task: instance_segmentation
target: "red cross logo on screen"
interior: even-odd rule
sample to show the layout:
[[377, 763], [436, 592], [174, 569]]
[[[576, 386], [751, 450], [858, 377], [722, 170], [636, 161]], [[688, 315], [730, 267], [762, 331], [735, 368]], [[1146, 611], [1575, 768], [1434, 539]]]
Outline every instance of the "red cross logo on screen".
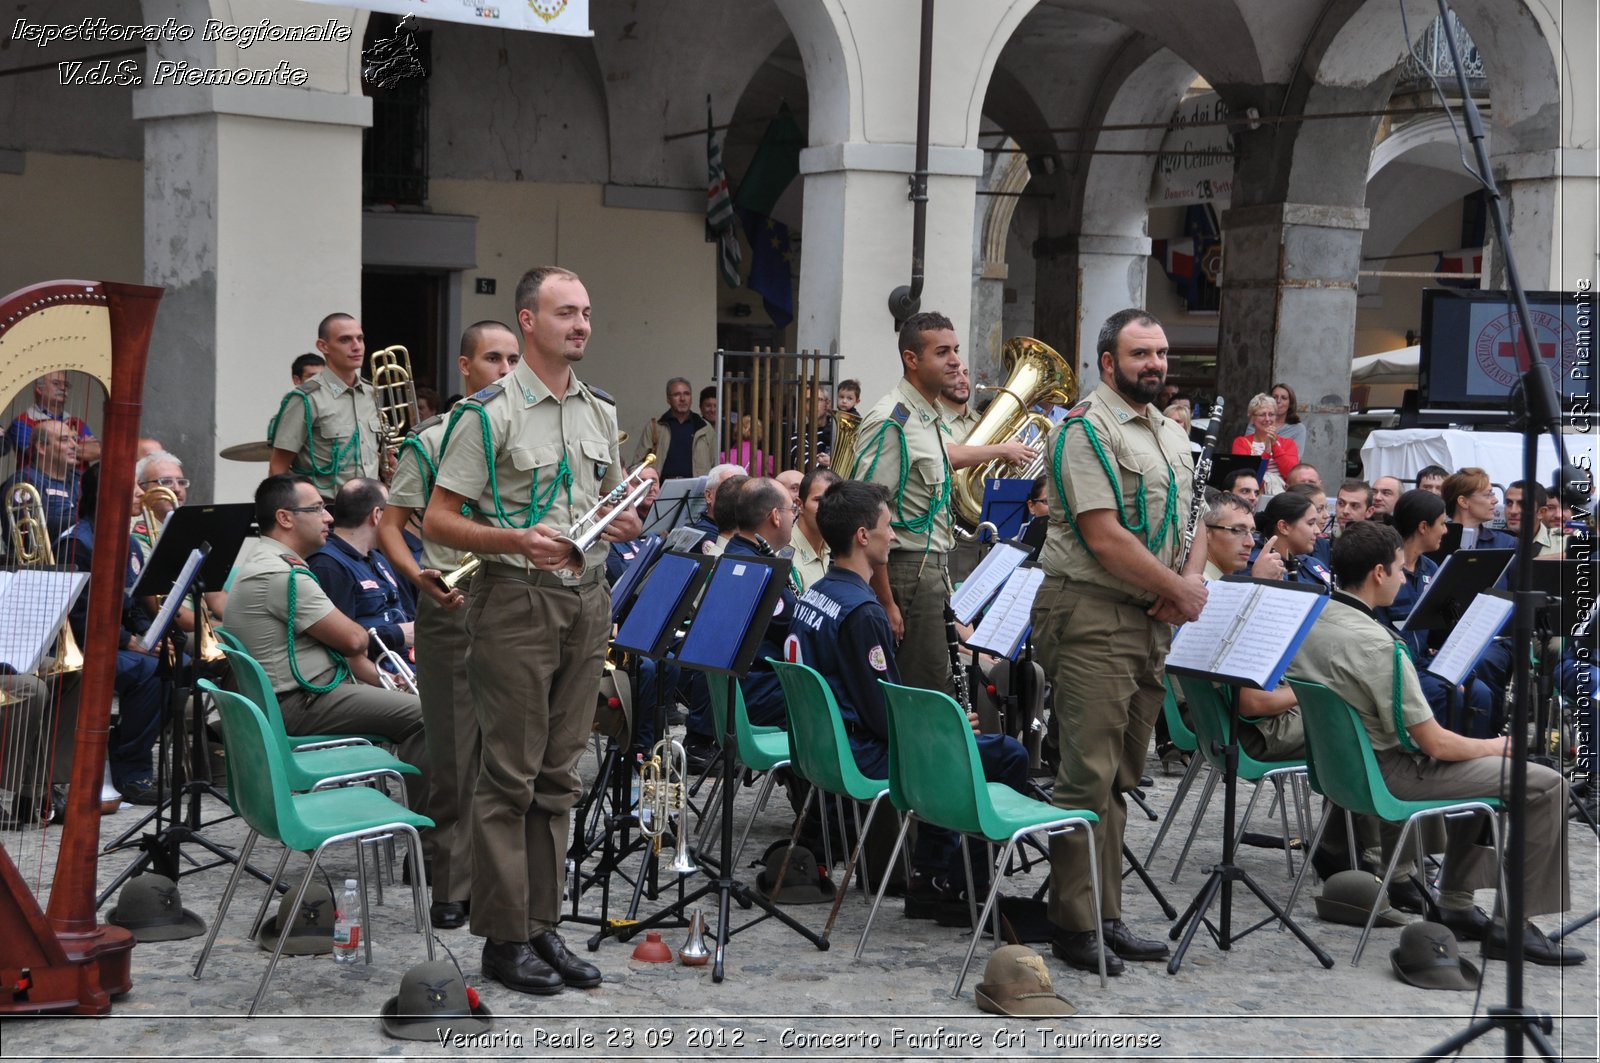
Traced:
[[[1499, 342], [1495, 356], [1502, 361], [1514, 360], [1519, 373], [1528, 371], [1529, 365], [1529, 352], [1525, 336], [1518, 336], [1514, 347], [1512, 342]], [[1558, 346], [1554, 343], [1540, 342], [1539, 347], [1542, 358], [1546, 360], [1554, 360], [1558, 355]]]

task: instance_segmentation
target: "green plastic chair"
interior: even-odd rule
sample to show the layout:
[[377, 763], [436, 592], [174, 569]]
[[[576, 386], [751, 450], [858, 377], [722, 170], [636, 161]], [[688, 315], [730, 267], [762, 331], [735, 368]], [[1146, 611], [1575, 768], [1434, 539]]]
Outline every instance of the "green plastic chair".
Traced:
[[[769, 659], [782, 685], [788, 709], [795, 773], [811, 784], [790, 840], [794, 845], [811, 803], [819, 791], [834, 797], [839, 824], [844, 825], [844, 799], [850, 799], [858, 838], [846, 864], [823, 937], [827, 936], [848, 888], [868, 831], [883, 798], [889, 794], [888, 780], [867, 778], [857, 766], [844, 727], [843, 717], [830, 687], [821, 674], [806, 665]], [[867, 870], [863, 865], [861, 876], [864, 890], [871, 892]], [[858, 803], [868, 803], [868, 811], [863, 821]], [[774, 881], [781, 881], [784, 869], [780, 869]], [[827, 829], [824, 798], [824, 833]]]
[[[1195, 677], [1178, 676], [1179, 683], [1184, 691], [1197, 742], [1197, 750], [1213, 770], [1212, 778], [1197, 809], [1188, 837], [1170, 879], [1176, 883], [1192, 846], [1215, 784], [1224, 774], [1224, 757], [1219, 748], [1234, 743], [1234, 715], [1232, 707], [1212, 683]], [[1305, 837], [1307, 824], [1298, 777], [1307, 773], [1305, 760], [1257, 761], [1240, 747], [1237, 752], [1237, 780], [1257, 783], [1240, 821], [1239, 832], [1243, 833], [1262, 791], [1261, 782], [1270, 782], [1276, 789], [1288, 876], [1295, 876], [1292, 840], [1288, 820], [1288, 804], [1284, 794], [1284, 782], [1291, 782], [1300, 839]]]
[[[751, 770], [764, 775], [757, 799], [736, 846], [730, 866], [737, 866], [756, 818], [765, 808], [776, 780], [775, 770], [791, 765], [791, 736], [780, 727], [755, 725], [750, 721], [740, 686], [734, 682], [733, 726], [735, 741], [735, 755], [740, 763]], [[708, 685], [717, 743], [721, 744], [727, 731], [728, 710], [725, 683], [714, 675]], [[716, 821], [708, 815], [700, 839], [701, 849], [705, 846], [710, 826]], [[708, 807], [721, 807], [713, 800], [708, 802]]]
[[[1289, 679], [1301, 707], [1309, 753], [1311, 787], [1329, 801], [1353, 813], [1370, 815], [1403, 825], [1376, 897], [1383, 899], [1413, 824], [1424, 818], [1482, 814], [1487, 817], [1501, 873], [1500, 890], [1504, 890], [1501, 839], [1497, 814], [1505, 806], [1497, 795], [1466, 799], [1404, 800], [1393, 796], [1384, 780], [1364, 725], [1355, 709], [1322, 684]], [[1358, 964], [1376, 917], [1378, 906], [1376, 898], [1351, 961], [1353, 967]], [[1324, 806], [1309, 852], [1314, 852], [1323, 835], [1332, 807]], [[1285, 911], [1291, 913], [1306, 874], [1303, 866]], [[1417, 832], [1420, 868], [1421, 864], [1421, 831]]]
[[[264, 713], [247, 698], [200, 679], [200, 687], [212, 696], [221, 714], [230, 769], [230, 790], [252, 831], [241, 850], [193, 974], [199, 979], [257, 838], [261, 835], [280, 842], [290, 851], [310, 853], [310, 863], [286, 911], [298, 911], [325, 849], [330, 845], [372, 837], [399, 834], [405, 836], [414, 867], [422, 867], [422, 847], [418, 830], [435, 825], [428, 817], [410, 811], [370, 787], [344, 787], [296, 794], [290, 790], [283, 754]], [[287, 939], [292, 921], [286, 919], [249, 1010], [250, 1018], [255, 1015]], [[416, 924], [422, 928], [426, 904], [424, 876], [415, 874], [412, 889]], [[366, 932], [366, 958], [371, 964], [371, 922], [366, 901], [365, 873], [358, 861], [362, 901], [362, 926]], [[433, 935], [424, 933], [428, 960], [434, 959]], [[277, 891], [277, 874], [266, 890], [269, 898]]]
[[[1094, 828], [1099, 818], [1091, 811], [1064, 809], [1019, 794], [1005, 784], [986, 781], [974, 737], [963, 709], [945, 693], [880, 682], [886, 695], [889, 729], [889, 784], [891, 801], [904, 815], [894, 854], [901, 850], [912, 818], [991, 842], [1005, 844], [951, 996], [959, 996], [984, 924], [994, 906], [1004, 868], [1020, 838], [1041, 834], [1048, 837], [1080, 829], [1088, 832], [1089, 874], [1096, 912], [1101, 905]], [[860, 958], [888, 879], [881, 883], [855, 956]], [[1098, 925], [1095, 936], [1101, 959], [1100, 980], [1105, 987], [1104, 946]]]
[[[339, 734], [290, 736], [290, 741], [295, 749], [300, 750], [341, 745], [387, 745], [389, 740], [380, 734]], [[243, 687], [244, 678], [236, 675], [236, 681], [240, 683], [242, 692], [259, 706], [277, 706], [277, 696], [263, 673], [254, 689]], [[225, 653], [230, 650], [249, 656], [253, 663], [254, 658], [239, 639], [221, 626], [214, 628], [214, 632]], [[281, 710], [278, 715], [281, 721]]]
[[[1156, 837], [1144, 861], [1147, 868], [1152, 864], [1181, 807], [1185, 802], [1200, 771], [1210, 767], [1204, 757], [1194, 755], [1198, 748], [1198, 738], [1182, 717], [1169, 674], [1163, 679], [1166, 691], [1163, 703], [1163, 715], [1168, 728], [1169, 736], [1175, 747], [1191, 755], [1188, 766], [1179, 784]], [[1202, 807], [1208, 807], [1218, 777], [1212, 772], [1200, 800]]]

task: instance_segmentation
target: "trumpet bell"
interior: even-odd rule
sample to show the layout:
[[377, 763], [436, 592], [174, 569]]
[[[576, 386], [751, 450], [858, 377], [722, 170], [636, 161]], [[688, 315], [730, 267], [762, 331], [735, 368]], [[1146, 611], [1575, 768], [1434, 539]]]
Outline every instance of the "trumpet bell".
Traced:
[[680, 962], [687, 966], [701, 966], [708, 962], [711, 954], [705, 940], [705, 918], [702, 910], [697, 908], [691, 914], [687, 938], [679, 953]]

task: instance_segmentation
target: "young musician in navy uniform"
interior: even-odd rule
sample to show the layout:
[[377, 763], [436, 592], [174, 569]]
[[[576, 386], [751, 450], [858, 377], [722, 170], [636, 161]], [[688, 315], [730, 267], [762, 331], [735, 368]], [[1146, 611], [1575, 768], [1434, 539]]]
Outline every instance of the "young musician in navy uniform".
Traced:
[[[810, 666], [821, 674], [835, 695], [857, 767], [870, 779], [888, 777], [888, 725], [884, 695], [878, 681], [901, 682], [889, 619], [870, 583], [873, 574], [888, 564], [896, 534], [891, 525], [888, 492], [879, 485], [844, 480], [829, 487], [819, 505], [817, 520], [833, 559], [826, 576], [811, 586], [797, 602], [784, 657]], [[955, 917], [962, 925], [971, 920], [964, 892], [966, 879], [959, 862], [959, 839], [950, 832], [919, 824], [905, 911], [910, 918]], [[1028, 794], [1028, 753], [1013, 737], [998, 735], [976, 736], [985, 777]], [[979, 892], [986, 888], [989, 870], [983, 860], [974, 860], [973, 880]], [[976, 715], [968, 714], [976, 731]]]
[[325, 545], [306, 559], [329, 598], [340, 611], [368, 630], [375, 630], [385, 647], [403, 656], [413, 646], [416, 599], [411, 583], [401, 579], [378, 547], [377, 527], [386, 507], [387, 491], [381, 482], [367, 478], [357, 478], [342, 484], [330, 509], [334, 523]]
[[[740, 489], [735, 506], [737, 530], [723, 551], [722, 557], [751, 556], [771, 557], [791, 543], [795, 512], [790, 493], [775, 478], [748, 478]], [[779, 657], [794, 613], [795, 596], [791, 584], [782, 591], [754, 662], [740, 683], [750, 720], [754, 725], [788, 727], [786, 709], [781, 686], [766, 658]]]
[[538, 267], [526, 273], [516, 288], [517, 321], [524, 342], [523, 359], [511, 374], [457, 405], [448, 428], [424, 525], [442, 544], [481, 559], [467, 603], [467, 669], [484, 742], [473, 808], [474, 869], [470, 930], [484, 939], [483, 973], [520, 992], [545, 994], [600, 985], [601, 971], [570, 952], [556, 930], [562, 911], [571, 809], [582, 790], [576, 764], [592, 730], [611, 620], [603, 566], [609, 542], [636, 538], [642, 528], [635, 510], [623, 511], [583, 553], [563, 536], [576, 520], [624, 481], [614, 403], [578, 379], [571, 366], [584, 357], [591, 330], [589, 295], [578, 276], [560, 267]]
[[1263, 539], [1276, 538], [1275, 550], [1284, 560], [1287, 580], [1313, 586], [1325, 593], [1331, 591], [1333, 583], [1331, 571], [1315, 554], [1323, 518], [1322, 511], [1304, 494], [1294, 491], [1287, 491], [1272, 496], [1266, 505], [1254, 518]]

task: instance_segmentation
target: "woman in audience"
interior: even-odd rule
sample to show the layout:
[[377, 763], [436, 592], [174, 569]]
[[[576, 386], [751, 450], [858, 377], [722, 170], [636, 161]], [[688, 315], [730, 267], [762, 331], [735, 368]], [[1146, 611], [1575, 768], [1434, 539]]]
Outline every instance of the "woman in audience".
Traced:
[[1232, 445], [1232, 453], [1236, 455], [1264, 455], [1269, 459], [1263, 487], [1263, 494], [1276, 494], [1284, 490], [1284, 475], [1299, 462], [1299, 452], [1295, 442], [1277, 433], [1277, 404], [1271, 395], [1262, 393], [1252, 397], [1247, 408], [1247, 416], [1253, 429], [1252, 433], [1236, 437]]
[[1269, 391], [1274, 400], [1280, 436], [1293, 442], [1297, 448], [1303, 448], [1306, 440], [1306, 428], [1298, 416], [1296, 395], [1289, 385], [1280, 382], [1273, 384]]

